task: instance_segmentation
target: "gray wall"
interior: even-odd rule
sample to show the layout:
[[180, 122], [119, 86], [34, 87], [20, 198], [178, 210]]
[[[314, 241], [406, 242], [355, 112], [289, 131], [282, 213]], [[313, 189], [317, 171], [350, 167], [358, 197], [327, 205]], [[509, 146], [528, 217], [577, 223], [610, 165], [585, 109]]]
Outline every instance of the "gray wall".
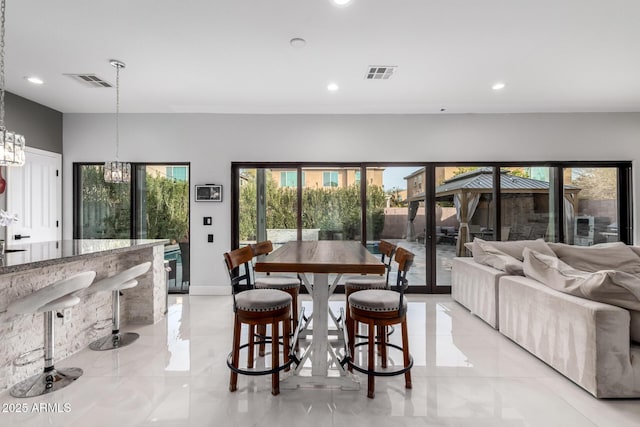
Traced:
[[57, 153], [62, 154], [63, 150], [63, 114], [60, 112], [16, 95], [6, 92], [5, 95], [5, 124], [8, 130], [24, 135], [26, 139], [26, 146]]
[[[120, 116], [120, 158], [127, 161], [148, 162], [191, 162], [191, 184], [215, 183], [224, 185], [223, 203], [191, 202], [191, 291], [196, 294], [229, 292], [228, 277], [222, 261], [222, 254], [230, 248], [231, 236], [230, 183], [230, 166], [232, 161], [325, 161], [329, 162], [368, 161], [391, 162], [414, 161], [466, 161], [629, 160], [634, 162], [634, 204], [640, 199], [640, 180], [636, 166], [640, 156], [640, 113], [584, 114], [347, 115], [151, 114], [124, 114]], [[64, 114], [64, 180], [63, 231], [66, 239], [72, 236], [72, 162], [102, 161], [115, 157], [115, 119], [113, 114]], [[213, 216], [213, 226], [202, 226], [202, 216]], [[634, 209], [636, 226], [636, 243], [640, 237], [637, 209]], [[214, 233], [214, 243], [207, 243], [207, 233]]]

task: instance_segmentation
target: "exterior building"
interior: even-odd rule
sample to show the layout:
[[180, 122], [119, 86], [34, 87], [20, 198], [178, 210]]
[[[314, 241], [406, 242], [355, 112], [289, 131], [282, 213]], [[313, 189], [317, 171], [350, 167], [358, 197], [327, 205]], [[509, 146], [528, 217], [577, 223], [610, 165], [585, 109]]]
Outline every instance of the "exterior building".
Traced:
[[146, 170], [147, 174], [155, 176], [163, 176], [168, 178], [172, 178], [177, 181], [188, 181], [188, 166], [172, 165], [147, 165]]
[[[406, 201], [410, 201], [416, 197], [424, 196], [426, 176], [424, 168], [420, 168], [411, 174], [405, 177], [406, 182], [406, 194], [404, 200]], [[459, 168], [457, 167], [438, 167], [436, 170], [436, 184], [439, 185], [445, 181], [453, 177], [455, 173]]]
[[[341, 188], [350, 186], [359, 183], [361, 178], [361, 173], [360, 168], [346, 168], [334, 169], [330, 168], [324, 169], [313, 169], [307, 168], [302, 171], [302, 188]], [[271, 170], [271, 177], [278, 187], [297, 187], [297, 170], [293, 169], [287, 170]], [[383, 187], [383, 173], [386, 168], [367, 168], [367, 179], [368, 185]]]

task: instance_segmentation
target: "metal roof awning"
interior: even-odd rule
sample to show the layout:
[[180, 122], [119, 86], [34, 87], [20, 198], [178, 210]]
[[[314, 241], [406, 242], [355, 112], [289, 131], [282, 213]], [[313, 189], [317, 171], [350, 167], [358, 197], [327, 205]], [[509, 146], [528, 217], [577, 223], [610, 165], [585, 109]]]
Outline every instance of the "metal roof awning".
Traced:
[[[484, 167], [460, 174], [443, 182], [444, 183], [436, 188], [436, 199], [451, 199], [454, 194], [462, 192], [479, 193], [493, 193], [493, 169], [489, 167]], [[500, 178], [500, 187], [501, 193], [529, 194], [536, 193], [548, 193], [549, 189], [549, 182], [512, 175], [505, 171], [501, 171]], [[406, 200], [407, 202], [424, 200], [425, 193], [421, 192], [412, 196]], [[581, 190], [573, 186], [565, 186], [565, 191], [576, 193]]]

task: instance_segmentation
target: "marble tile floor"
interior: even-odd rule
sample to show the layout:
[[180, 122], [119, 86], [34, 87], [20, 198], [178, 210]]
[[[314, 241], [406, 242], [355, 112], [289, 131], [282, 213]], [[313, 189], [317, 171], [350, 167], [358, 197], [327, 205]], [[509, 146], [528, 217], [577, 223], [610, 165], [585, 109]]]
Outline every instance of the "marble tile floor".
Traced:
[[[168, 317], [155, 325], [126, 328], [141, 334], [140, 340], [131, 346], [111, 352], [93, 352], [87, 349], [57, 363], [58, 367], [73, 366], [84, 368], [84, 376], [67, 388], [44, 397], [14, 400], [6, 390], [0, 394], [0, 426], [261, 426], [469, 426], [602, 426], [623, 427], [640, 425], [640, 400], [597, 400], [461, 307], [448, 296], [409, 295], [409, 321], [411, 350], [414, 357], [413, 389], [405, 390], [402, 376], [377, 379], [375, 400], [366, 398], [366, 378], [361, 376], [362, 390], [317, 389], [283, 390], [279, 396], [270, 395], [270, 377], [239, 377], [239, 391], [228, 392], [228, 371], [225, 361], [230, 348], [232, 330], [231, 297], [171, 295]], [[331, 304], [337, 310], [343, 303], [343, 295], [334, 295]], [[304, 307], [311, 310], [310, 302], [305, 295]]]

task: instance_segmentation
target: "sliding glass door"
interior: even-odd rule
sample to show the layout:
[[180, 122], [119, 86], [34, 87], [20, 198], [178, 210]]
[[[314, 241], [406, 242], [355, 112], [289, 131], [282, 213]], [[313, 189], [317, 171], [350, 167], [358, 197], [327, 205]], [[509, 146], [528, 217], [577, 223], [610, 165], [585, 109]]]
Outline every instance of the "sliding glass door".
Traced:
[[104, 183], [102, 164], [74, 164], [74, 239], [168, 239], [170, 243], [165, 248], [165, 257], [172, 267], [169, 284], [170, 291], [187, 292], [190, 281], [189, 206], [189, 164], [132, 164], [132, 179], [130, 183], [122, 184]]
[[[238, 175], [239, 207], [238, 211], [239, 225], [239, 243], [241, 247], [258, 241], [271, 240], [276, 248], [289, 240], [298, 240], [298, 169], [241, 168]], [[304, 186], [304, 174], [302, 181]]]
[[270, 239], [276, 246], [290, 240], [356, 240], [376, 255], [380, 240], [387, 240], [414, 253], [415, 259], [409, 278], [410, 292], [450, 293], [452, 259], [457, 256], [470, 256], [464, 244], [476, 238], [487, 240], [521, 240], [542, 238], [548, 241], [585, 245], [614, 241], [631, 242], [631, 166], [630, 162], [588, 164], [578, 162], [514, 163], [464, 163], [330, 164], [300, 163], [270, 164], [234, 163], [232, 169], [235, 183], [233, 191], [232, 248], [259, 240]]
[[619, 202], [618, 198], [619, 190], [617, 168], [605, 167], [574, 167], [563, 169], [564, 211], [565, 242], [581, 246], [590, 246], [595, 244], [620, 241], [619, 218]]
[[316, 168], [302, 168], [301, 172], [304, 179], [302, 190], [302, 240], [362, 240], [362, 221], [361, 172], [359, 167], [320, 167]]
[[76, 231], [74, 238], [93, 239], [114, 239], [123, 238], [127, 239], [131, 237], [133, 230], [131, 219], [131, 186], [127, 185], [107, 183], [104, 180], [103, 165], [82, 165], [77, 171], [80, 184], [76, 191], [77, 202], [75, 210], [76, 214], [74, 227]]

